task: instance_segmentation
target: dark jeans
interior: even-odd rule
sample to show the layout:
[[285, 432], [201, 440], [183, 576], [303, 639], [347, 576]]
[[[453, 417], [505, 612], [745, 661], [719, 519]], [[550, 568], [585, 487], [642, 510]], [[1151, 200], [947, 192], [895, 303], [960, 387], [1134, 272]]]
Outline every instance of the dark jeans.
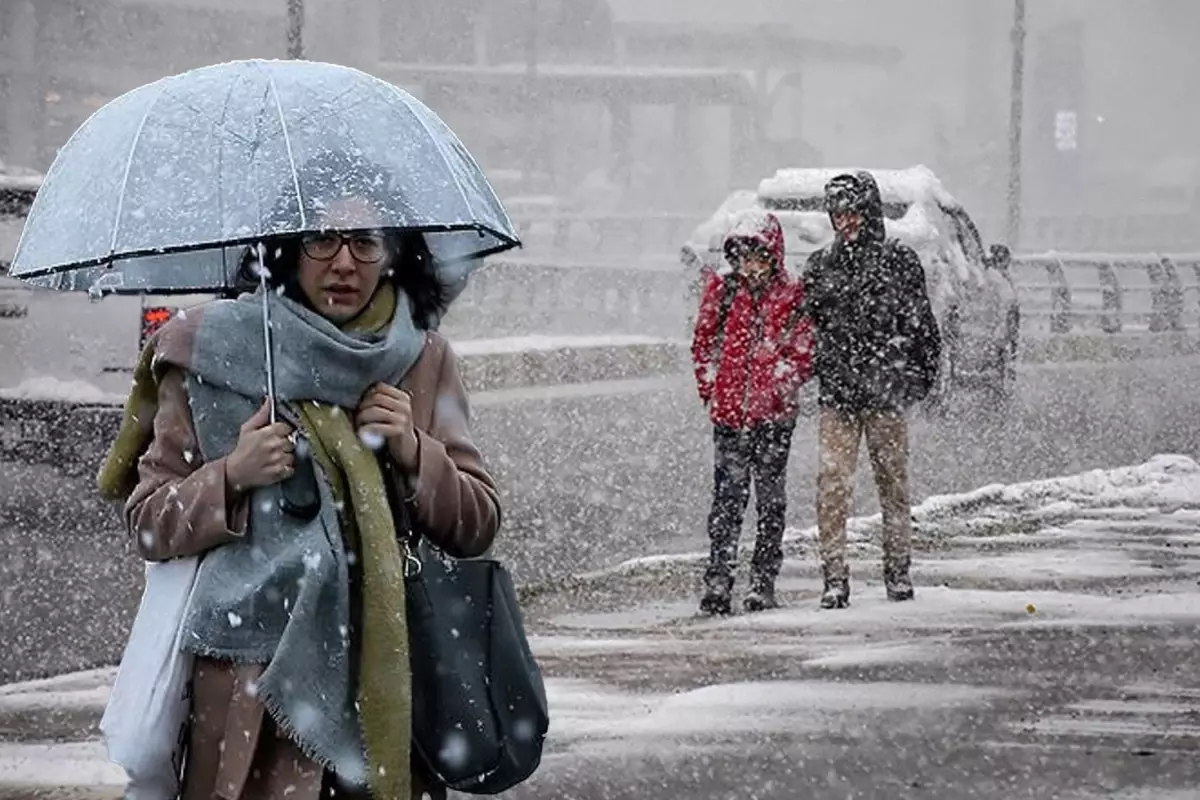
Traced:
[[711, 551], [705, 582], [710, 586], [729, 587], [731, 580], [752, 480], [756, 497], [758, 534], [752, 559], [751, 588], [773, 583], [781, 568], [786, 508], [786, 471], [795, 419], [755, 426], [748, 429], [735, 429], [719, 426], [714, 427], [714, 496], [708, 524]]

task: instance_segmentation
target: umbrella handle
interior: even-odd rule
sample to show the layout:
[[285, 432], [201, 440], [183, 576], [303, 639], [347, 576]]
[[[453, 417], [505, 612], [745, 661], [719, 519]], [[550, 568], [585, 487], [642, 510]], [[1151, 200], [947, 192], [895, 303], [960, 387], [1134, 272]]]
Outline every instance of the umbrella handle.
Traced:
[[269, 293], [266, 279], [267, 273], [265, 265], [265, 248], [261, 242], [256, 244], [256, 250], [258, 258], [260, 286], [260, 291], [262, 298], [262, 313], [265, 354], [265, 364], [267, 383], [267, 395], [269, 402], [269, 419], [273, 426], [277, 421], [274, 352], [269, 300]]

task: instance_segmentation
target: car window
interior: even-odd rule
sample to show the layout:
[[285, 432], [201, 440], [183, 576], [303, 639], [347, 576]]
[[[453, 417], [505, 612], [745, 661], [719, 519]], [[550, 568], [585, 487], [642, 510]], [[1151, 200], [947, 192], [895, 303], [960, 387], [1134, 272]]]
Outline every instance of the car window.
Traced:
[[976, 263], [981, 263], [984, 258], [984, 253], [981, 238], [976, 227], [973, 222], [961, 208], [942, 208], [952, 222], [955, 233], [955, 238], [968, 259]]

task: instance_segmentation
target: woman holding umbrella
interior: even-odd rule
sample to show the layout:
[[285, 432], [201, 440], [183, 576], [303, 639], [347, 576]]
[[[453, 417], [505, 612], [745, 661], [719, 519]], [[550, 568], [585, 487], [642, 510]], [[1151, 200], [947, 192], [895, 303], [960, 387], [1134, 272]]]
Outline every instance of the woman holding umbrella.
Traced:
[[[450, 347], [428, 327], [444, 309], [444, 291], [422, 235], [380, 231], [372, 182], [351, 180], [336, 197], [325, 199], [320, 232], [274, 239], [263, 248], [269, 290], [280, 295], [273, 314], [275, 387], [282, 419], [274, 423], [260, 393], [262, 364], [246, 356], [262, 338], [259, 298], [217, 302], [171, 321], [152, 341], [154, 399], [143, 393], [139, 400], [154, 405], [151, 436], [137, 464], [137, 482], [124, 509], [141, 556], [154, 561], [205, 553], [186, 624], [197, 654], [182, 798], [315, 798], [336, 789], [339, 796], [409, 797], [434, 791], [407, 759], [404, 659], [394, 657], [408, 645], [393, 593], [404, 590], [383, 480], [395, 479], [417, 522], [436, 546], [457, 557], [478, 556], [489, 548], [501, 519], [496, 487], [467, 431], [467, 399]], [[288, 487], [308, 475], [316, 479], [319, 498], [331, 500], [333, 518], [287, 507]], [[381, 474], [372, 444], [395, 469]]]
[[[449, 556], [476, 556], [489, 549], [501, 521], [496, 487], [469, 435], [468, 401], [451, 348], [434, 330], [448, 305], [482, 257], [520, 245], [511, 223], [473, 158], [439, 118], [409, 95], [364, 73], [324, 63], [252, 61], [207, 67], [137, 88], [97, 111], [60, 151], [30, 212], [11, 274], [56, 288], [223, 292], [256, 278], [258, 292], [188, 310], [155, 333], [140, 360], [120, 431], [98, 478], [102, 496], [125, 501], [125, 516], [138, 551], [150, 562], [198, 557], [174, 649], [194, 656], [182, 799], [364, 797], [387, 800], [444, 794], [413, 761], [413, 696], [405, 585], [421, 561], [398, 540], [404, 520]], [[235, 275], [238, 251], [247, 252], [240, 281]]]

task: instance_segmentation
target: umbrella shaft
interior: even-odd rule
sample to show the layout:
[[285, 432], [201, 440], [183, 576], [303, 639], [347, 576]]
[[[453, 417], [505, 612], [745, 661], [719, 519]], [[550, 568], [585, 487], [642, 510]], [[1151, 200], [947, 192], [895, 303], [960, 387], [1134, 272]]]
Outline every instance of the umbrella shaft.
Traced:
[[269, 291], [266, 280], [266, 272], [265, 267], [261, 262], [263, 255], [261, 244], [259, 248], [260, 268], [260, 285], [262, 300], [262, 313], [267, 385], [267, 393], [269, 404], [269, 414], [270, 422], [273, 426], [277, 422], [276, 407], [274, 353], [269, 301]]

